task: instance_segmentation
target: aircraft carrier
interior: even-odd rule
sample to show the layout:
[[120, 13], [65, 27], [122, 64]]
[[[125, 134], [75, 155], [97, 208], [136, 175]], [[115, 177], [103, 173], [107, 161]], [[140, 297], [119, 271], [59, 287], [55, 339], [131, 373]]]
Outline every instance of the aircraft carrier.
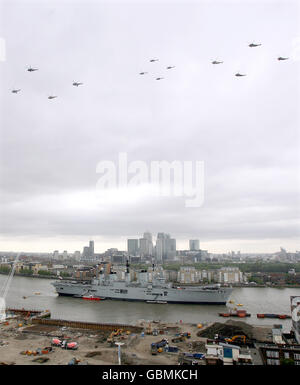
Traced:
[[100, 272], [98, 277], [90, 282], [59, 280], [52, 283], [58, 294], [64, 296], [85, 297], [89, 295], [103, 299], [134, 301], [141, 301], [151, 303], [170, 303], [193, 304], [212, 304], [225, 305], [233, 290], [231, 287], [221, 287], [221, 285], [191, 286], [173, 286], [171, 282], [167, 282], [163, 276], [163, 270], [154, 273], [150, 282], [147, 270], [141, 270], [138, 274], [137, 281], [130, 281], [129, 265], [127, 265], [125, 276], [125, 280], [118, 280], [117, 274], [112, 272], [108, 273]]

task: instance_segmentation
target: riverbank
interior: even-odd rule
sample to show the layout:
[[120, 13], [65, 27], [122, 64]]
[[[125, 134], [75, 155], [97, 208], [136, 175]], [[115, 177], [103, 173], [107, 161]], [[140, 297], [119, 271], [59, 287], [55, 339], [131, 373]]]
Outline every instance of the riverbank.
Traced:
[[[27, 274], [14, 273], [14, 276], [16, 276], [28, 278], [40, 278], [53, 279], [51, 280], [55, 279], [58, 279], [58, 276], [54, 275], [49, 276], [43, 275], [25, 275]], [[0, 272], [1, 275], [9, 275], [9, 271], [8, 273]]]
[[[300, 285], [269, 285], [271, 284], [266, 285], [256, 284], [257, 285], [249, 284], [233, 284], [231, 285], [227, 285], [225, 286], [230, 286], [234, 288], [280, 288], [278, 289], [287, 288], [295, 288], [300, 289]], [[14, 273], [14, 276], [29, 278], [43, 278], [48, 279], [55, 280], [59, 279], [57, 275], [45, 276], [47, 275], [27, 275], [18, 273]], [[176, 286], [198, 286], [205, 285], [201, 283], [187, 284], [183, 284], [178, 282], [174, 282], [172, 283]], [[71, 277], [63, 277], [64, 280], [75, 280], [75, 278]], [[0, 272], [1, 275], [8, 275], [9, 273]], [[213, 283], [209, 284], [213, 286]]]

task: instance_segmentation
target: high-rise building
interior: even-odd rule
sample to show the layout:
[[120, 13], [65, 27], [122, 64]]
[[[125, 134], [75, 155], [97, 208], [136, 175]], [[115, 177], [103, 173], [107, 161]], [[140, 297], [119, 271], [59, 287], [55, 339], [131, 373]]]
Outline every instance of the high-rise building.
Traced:
[[89, 243], [89, 248], [90, 256], [94, 256], [94, 241], [91, 240]]
[[171, 238], [169, 234], [162, 233], [158, 233], [157, 237], [156, 246], [156, 258], [157, 262], [160, 262], [164, 260], [174, 258], [176, 255], [176, 240]]
[[139, 240], [139, 248], [140, 254], [141, 256], [145, 256], [149, 255], [148, 240], [146, 238], [142, 238], [140, 239]]
[[143, 256], [151, 256], [153, 255], [153, 251], [152, 234], [149, 232], [145, 232], [143, 238], [139, 239], [139, 247], [140, 255]]
[[200, 240], [189, 240], [189, 247], [190, 251], [198, 251], [200, 250], [199, 241]]
[[74, 252], [73, 257], [75, 260], [79, 261], [81, 257], [81, 252], [78, 250]]
[[89, 243], [89, 246], [85, 246], [83, 249], [82, 258], [82, 260], [91, 259], [95, 258], [94, 257], [94, 241], [91, 240]]
[[167, 258], [170, 259], [174, 258], [176, 255], [176, 239], [172, 239], [170, 238], [167, 242]]
[[128, 239], [127, 242], [127, 248], [128, 254], [134, 256], [138, 255], [139, 251], [139, 243], [138, 239]]
[[163, 239], [160, 237], [158, 237], [156, 241], [155, 253], [156, 263], [161, 263], [163, 258]]
[[147, 240], [147, 254], [148, 256], [152, 256], [153, 254], [153, 248], [152, 235], [148, 230], [146, 233], [145, 231], [143, 238]]
[[59, 251], [57, 250], [56, 249], [53, 253], [53, 259], [56, 259], [56, 261], [59, 257]]

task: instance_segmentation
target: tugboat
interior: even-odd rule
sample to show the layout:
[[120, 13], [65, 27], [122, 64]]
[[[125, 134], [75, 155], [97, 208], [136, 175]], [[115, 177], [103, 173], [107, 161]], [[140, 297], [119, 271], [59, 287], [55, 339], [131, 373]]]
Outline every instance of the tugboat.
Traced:
[[99, 301], [102, 299], [99, 297], [97, 297], [93, 295], [90, 295], [86, 296], [82, 296], [81, 298], [85, 300], [90, 300]]

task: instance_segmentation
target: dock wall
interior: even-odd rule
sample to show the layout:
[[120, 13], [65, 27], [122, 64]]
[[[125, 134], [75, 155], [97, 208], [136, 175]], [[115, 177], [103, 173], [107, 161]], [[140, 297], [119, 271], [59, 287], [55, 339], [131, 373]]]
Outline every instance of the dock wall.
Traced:
[[135, 333], [140, 333], [143, 329], [142, 327], [130, 325], [122, 324], [104, 324], [88, 322], [74, 321], [65, 320], [51, 319], [42, 319], [35, 316], [32, 320], [32, 324], [51, 325], [56, 326], [86, 329], [97, 330], [105, 330], [112, 331], [117, 329], [121, 329]]

